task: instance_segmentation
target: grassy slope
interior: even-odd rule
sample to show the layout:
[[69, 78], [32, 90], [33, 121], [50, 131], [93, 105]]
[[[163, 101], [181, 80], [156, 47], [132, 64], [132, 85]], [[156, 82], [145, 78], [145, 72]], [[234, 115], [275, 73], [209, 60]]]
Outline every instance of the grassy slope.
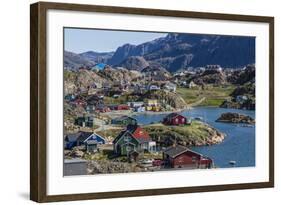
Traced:
[[144, 127], [148, 132], [152, 138], [157, 139], [158, 137], [167, 136], [169, 135], [174, 137], [179, 138], [180, 141], [184, 141], [188, 143], [190, 142], [199, 141], [205, 141], [209, 136], [210, 138], [210, 134], [208, 131], [208, 126], [200, 122], [193, 121], [191, 125], [179, 126], [165, 126], [162, 124], [149, 125]]
[[229, 98], [230, 93], [236, 88], [232, 85], [228, 85], [224, 87], [222, 86], [215, 87], [211, 86], [208, 86], [203, 90], [198, 87], [189, 89], [187, 88], [179, 88], [177, 89], [177, 93], [182, 96], [183, 99], [189, 104], [193, 103], [199, 100], [204, 97], [207, 99], [201, 103], [200, 106], [219, 106], [225, 99]]

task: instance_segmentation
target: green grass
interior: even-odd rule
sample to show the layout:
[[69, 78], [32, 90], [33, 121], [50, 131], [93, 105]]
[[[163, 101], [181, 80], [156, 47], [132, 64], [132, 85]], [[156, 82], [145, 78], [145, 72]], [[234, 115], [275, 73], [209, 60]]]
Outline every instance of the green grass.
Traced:
[[201, 88], [197, 87], [189, 89], [190, 88], [179, 88], [177, 89], [177, 93], [185, 100], [187, 104], [191, 104], [196, 102], [204, 97], [207, 98], [198, 106], [219, 106], [222, 102], [228, 98], [235, 88], [236, 87], [232, 85], [218, 86], [216, 87], [211, 85], [207, 85], [205, 89], [203, 91]]
[[96, 133], [106, 138], [110, 138], [108, 137], [114, 138], [121, 132], [123, 128], [118, 128], [114, 129], [108, 129], [101, 131], [99, 131]]
[[167, 137], [167, 136], [175, 138], [180, 141], [187, 142], [187, 144], [191, 142], [203, 142], [209, 138], [211, 133], [210, 127], [207, 125], [200, 122], [194, 121], [193, 121], [191, 125], [175, 126], [169, 126], [161, 125], [153, 126], [149, 125], [144, 127], [148, 132], [153, 139], [157, 141], [158, 140]]

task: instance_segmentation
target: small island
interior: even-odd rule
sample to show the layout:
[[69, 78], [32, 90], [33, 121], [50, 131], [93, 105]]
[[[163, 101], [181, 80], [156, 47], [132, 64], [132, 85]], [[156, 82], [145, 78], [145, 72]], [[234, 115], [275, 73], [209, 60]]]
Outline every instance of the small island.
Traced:
[[217, 122], [234, 123], [240, 123], [251, 124], [255, 124], [255, 121], [252, 117], [238, 113], [234, 113], [229, 112], [221, 114], [221, 116], [216, 120]]

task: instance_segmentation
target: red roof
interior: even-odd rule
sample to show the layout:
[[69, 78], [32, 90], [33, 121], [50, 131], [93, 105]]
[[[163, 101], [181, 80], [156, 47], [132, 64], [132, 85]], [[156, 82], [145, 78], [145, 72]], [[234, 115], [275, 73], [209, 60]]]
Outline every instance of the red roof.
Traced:
[[132, 136], [138, 140], [141, 140], [150, 141], [151, 139], [149, 135], [145, 130], [140, 127], [136, 125], [130, 125], [127, 127], [127, 131], [129, 131], [132, 135]]

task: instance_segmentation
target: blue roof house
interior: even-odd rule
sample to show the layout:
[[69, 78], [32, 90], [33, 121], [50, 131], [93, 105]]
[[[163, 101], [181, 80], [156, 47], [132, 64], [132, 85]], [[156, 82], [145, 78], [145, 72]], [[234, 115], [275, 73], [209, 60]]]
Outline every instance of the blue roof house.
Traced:
[[103, 137], [95, 133], [88, 132], [84, 132], [80, 131], [80, 132], [74, 134], [70, 134], [66, 135], [65, 140], [67, 149], [71, 149], [76, 146], [85, 146], [86, 151], [90, 152], [94, 152], [98, 151], [98, 149], [99, 145], [104, 144], [106, 143], [106, 139]]

